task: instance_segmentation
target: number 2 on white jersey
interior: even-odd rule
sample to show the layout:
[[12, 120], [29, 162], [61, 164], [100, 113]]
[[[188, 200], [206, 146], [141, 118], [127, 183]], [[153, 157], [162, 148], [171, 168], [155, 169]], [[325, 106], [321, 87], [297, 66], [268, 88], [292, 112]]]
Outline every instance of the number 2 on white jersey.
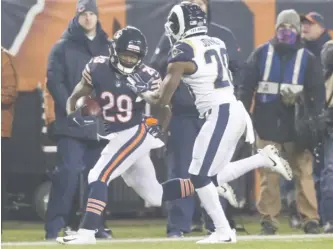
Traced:
[[220, 54], [214, 49], [210, 49], [206, 51], [204, 55], [206, 64], [210, 64], [213, 62], [212, 59], [214, 57], [217, 64], [217, 77], [214, 83], [215, 88], [221, 88], [228, 87], [232, 85], [231, 80], [232, 82], [232, 77], [229, 69], [228, 68], [228, 61], [227, 52], [225, 48], [221, 48], [220, 50]]

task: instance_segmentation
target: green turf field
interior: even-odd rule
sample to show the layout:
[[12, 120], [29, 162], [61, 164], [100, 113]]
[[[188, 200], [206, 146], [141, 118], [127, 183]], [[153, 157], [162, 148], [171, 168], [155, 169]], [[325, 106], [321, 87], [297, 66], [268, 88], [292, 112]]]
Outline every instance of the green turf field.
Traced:
[[[228, 249], [228, 248], [261, 249], [333, 249], [333, 236], [307, 236], [303, 235], [302, 231], [290, 229], [286, 220], [282, 220], [278, 236], [268, 236], [270, 237], [257, 236], [260, 230], [257, 217], [244, 219], [245, 227], [248, 231], [250, 235], [243, 233], [239, 233], [239, 241], [237, 244], [217, 245], [203, 245], [199, 246], [195, 244], [197, 237], [204, 236], [204, 233], [193, 233], [180, 240], [165, 240], [165, 220], [118, 220], [110, 221], [108, 225], [112, 228], [114, 235], [114, 240], [110, 241], [99, 241], [96, 246], [83, 246], [86, 248], [94, 248], [98, 249], [109, 248], [116, 249], [120, 248], [125, 249], [132, 249], [159, 248], [163, 249], [212, 248], [219, 248]], [[3, 222], [2, 248], [52, 248], [54, 249], [63, 248], [63, 245], [56, 245], [52, 242], [47, 242], [43, 241], [44, 232], [42, 223]], [[74, 249], [84, 247], [82, 246], [69, 246]], [[20, 244], [17, 242], [25, 242]]]

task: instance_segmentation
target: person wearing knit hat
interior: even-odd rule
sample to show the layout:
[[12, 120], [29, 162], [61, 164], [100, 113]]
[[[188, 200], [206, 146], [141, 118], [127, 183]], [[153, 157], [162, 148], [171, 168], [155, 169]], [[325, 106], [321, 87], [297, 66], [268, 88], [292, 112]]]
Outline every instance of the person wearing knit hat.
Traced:
[[[300, 16], [301, 20], [301, 24], [302, 30], [301, 28], [302, 35], [301, 33], [302, 40], [306, 48], [312, 52], [320, 60], [320, 54], [324, 44], [328, 41], [332, 39], [326, 27], [324, 17], [320, 14], [316, 12], [311, 12], [305, 15], [301, 14]], [[320, 186], [320, 181], [322, 173], [322, 169], [324, 169], [324, 151], [322, 150], [317, 153], [322, 156], [318, 157], [318, 159], [314, 160], [314, 179], [316, 179], [316, 187], [318, 203], [322, 203], [321, 202], [322, 195], [320, 194], [322, 190]], [[321, 207], [319, 213], [322, 218], [322, 209]], [[320, 148], [323, 149], [323, 147]]]
[[[79, 0], [73, 17], [64, 33], [50, 51], [47, 70], [47, 87], [55, 103], [55, 121], [48, 126], [48, 134], [55, 139], [57, 146], [57, 167], [52, 176], [52, 188], [46, 214], [45, 235], [45, 239], [56, 239], [60, 231], [65, 227], [65, 233], [69, 233], [77, 229], [79, 221], [77, 214], [79, 208], [83, 209], [74, 198], [75, 194], [78, 189], [88, 189], [86, 183], [88, 169], [92, 167], [98, 159], [100, 152], [105, 148], [105, 143], [97, 140], [95, 126], [87, 127], [72, 126], [66, 115], [66, 102], [68, 98], [77, 84], [81, 79], [83, 70], [88, 62], [94, 57], [99, 56], [109, 56], [109, 43], [107, 34], [104, 32], [98, 19], [98, 12], [96, 0]], [[100, 227], [95, 235], [97, 238], [111, 238], [110, 234], [105, 229], [101, 221]], [[77, 179], [86, 179], [79, 183]], [[79, 196], [85, 196], [81, 191]], [[78, 187], [81, 182], [82, 186]]]
[[80, 0], [77, 2], [76, 13], [78, 15], [79, 15], [87, 11], [89, 11], [93, 13], [97, 16], [98, 16], [98, 10], [96, 2], [96, 0]]
[[327, 29], [326, 28], [324, 18], [323, 16], [316, 12], [311, 12], [305, 15], [300, 15], [301, 19], [302, 31], [302, 37], [304, 41], [305, 45], [306, 48], [310, 50], [313, 54], [319, 58], [321, 50], [324, 44], [328, 41], [332, 39], [329, 34]]
[[[279, 149], [283, 149], [292, 169], [295, 180], [297, 209], [295, 213], [299, 216], [305, 233], [320, 233], [318, 209], [313, 177], [312, 152], [317, 144], [318, 138], [316, 131], [305, 129], [304, 121], [308, 118], [316, 119], [324, 108], [324, 96], [325, 92], [320, 64], [312, 53], [303, 46], [300, 35], [301, 31], [300, 17], [294, 9], [287, 9], [279, 13], [276, 20], [275, 33], [273, 38], [255, 49], [246, 62], [240, 84], [238, 96], [248, 111], [252, 110], [253, 124], [257, 134], [256, 147], [261, 150], [268, 144], [273, 144]], [[280, 192], [280, 176], [268, 169], [260, 169], [260, 193], [257, 208], [261, 216], [262, 235], [276, 234], [278, 228], [277, 217], [281, 211]], [[307, 110], [303, 116], [299, 112], [294, 110]]]
[[96, 3], [96, 0], [79, 0], [77, 4], [76, 10], [76, 14], [77, 20], [80, 26], [84, 29], [86, 34], [89, 38], [90, 39], [94, 38], [96, 34], [96, 30], [98, 21], [98, 11]]
[[279, 14], [277, 18], [275, 28], [277, 29], [280, 25], [285, 24], [289, 24], [293, 26], [296, 29], [297, 33], [300, 33], [300, 18], [296, 11], [292, 9], [288, 9], [281, 12]]
[[288, 10], [285, 10], [279, 13], [278, 17], [277, 18], [275, 27], [276, 29], [276, 38], [279, 43], [292, 45], [296, 43], [296, 42], [299, 37], [301, 28], [300, 23], [300, 18], [296, 11], [292, 9]]

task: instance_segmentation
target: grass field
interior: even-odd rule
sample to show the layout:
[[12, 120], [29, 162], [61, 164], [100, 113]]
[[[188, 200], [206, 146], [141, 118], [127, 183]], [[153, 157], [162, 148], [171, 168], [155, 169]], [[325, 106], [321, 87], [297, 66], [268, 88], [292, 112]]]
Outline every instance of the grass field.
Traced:
[[[234, 248], [245, 249], [328, 249], [333, 249], [333, 236], [322, 235], [316, 236], [308, 236], [303, 234], [302, 231], [290, 229], [287, 224], [286, 220], [282, 220], [278, 236], [258, 236], [260, 228], [258, 224], [258, 217], [249, 217], [244, 220], [245, 227], [250, 235], [241, 232], [238, 237], [239, 242], [235, 244], [219, 245], [203, 245], [199, 246], [195, 244], [195, 241], [204, 236], [204, 233], [193, 233], [187, 236], [183, 239], [165, 239], [165, 220], [118, 220], [110, 221], [108, 226], [112, 227], [114, 235], [114, 239], [109, 241], [98, 241], [97, 246], [69, 246], [73, 249], [83, 248], [91, 248], [102, 249], [106, 248], [117, 249], [148, 249], [152, 248], [169, 249], [209, 248], [213, 249], [217, 248], [230, 249]], [[54, 249], [63, 248], [63, 245], [57, 245], [53, 242], [43, 241], [44, 232], [42, 223], [3, 222], [2, 244], [2, 248], [50, 248]]]

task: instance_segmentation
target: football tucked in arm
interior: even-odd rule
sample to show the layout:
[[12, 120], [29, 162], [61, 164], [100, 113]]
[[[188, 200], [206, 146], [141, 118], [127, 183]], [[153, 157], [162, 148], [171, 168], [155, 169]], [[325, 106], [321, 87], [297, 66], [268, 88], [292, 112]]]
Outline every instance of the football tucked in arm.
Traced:
[[82, 116], [97, 116], [101, 115], [102, 111], [102, 109], [100, 105], [97, 100], [93, 99], [94, 98], [84, 96], [84, 97], [79, 98], [77, 102], [76, 103], [75, 109], [77, 109], [81, 108], [81, 112]]

